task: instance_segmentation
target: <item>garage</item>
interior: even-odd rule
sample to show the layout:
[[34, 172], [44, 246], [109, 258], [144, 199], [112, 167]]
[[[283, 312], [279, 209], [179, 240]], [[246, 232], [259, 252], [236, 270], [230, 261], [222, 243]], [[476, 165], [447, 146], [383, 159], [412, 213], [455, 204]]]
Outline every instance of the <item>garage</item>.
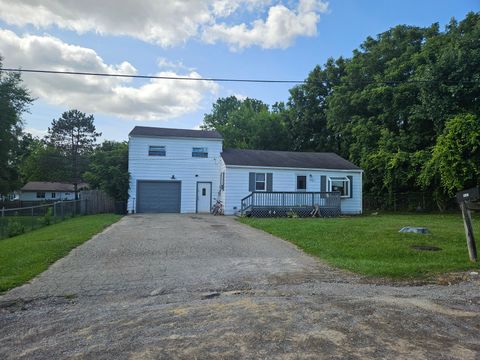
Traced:
[[180, 213], [181, 205], [181, 182], [177, 181], [137, 181], [137, 213]]

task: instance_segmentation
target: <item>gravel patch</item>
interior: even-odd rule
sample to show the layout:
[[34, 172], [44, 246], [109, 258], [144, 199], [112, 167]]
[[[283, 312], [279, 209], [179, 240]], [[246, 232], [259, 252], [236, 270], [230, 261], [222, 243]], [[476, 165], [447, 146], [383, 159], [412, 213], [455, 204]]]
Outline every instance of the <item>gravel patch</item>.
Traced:
[[415, 286], [373, 282], [369, 279], [332, 268], [300, 251], [290, 243], [236, 222], [234, 218], [193, 215], [136, 215], [127, 217], [76, 249], [28, 284], [12, 290], [0, 297], [0, 358], [31, 358], [42, 359], [79, 357], [88, 358], [142, 359], [157, 358], [352, 358], [440, 358], [477, 359], [480, 353], [480, 278], [466, 274], [460, 282], [447, 286], [431, 284]]

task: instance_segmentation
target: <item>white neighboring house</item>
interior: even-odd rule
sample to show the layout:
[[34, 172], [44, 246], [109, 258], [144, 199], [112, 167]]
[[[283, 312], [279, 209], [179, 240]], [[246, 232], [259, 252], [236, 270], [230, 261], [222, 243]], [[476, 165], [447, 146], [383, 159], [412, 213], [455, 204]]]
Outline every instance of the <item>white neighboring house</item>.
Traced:
[[223, 140], [220, 134], [214, 131], [175, 129], [136, 126], [129, 134], [129, 171], [131, 176], [128, 208], [129, 212], [150, 213], [208, 213], [218, 198], [223, 202], [226, 216], [240, 212], [242, 199], [255, 192], [315, 193], [336, 191], [341, 195], [341, 212], [345, 214], [360, 214], [362, 210], [362, 170], [350, 162], [333, 153], [295, 152], [255, 150], [222, 149]]
[[[50, 201], [71, 200], [75, 199], [74, 185], [70, 183], [54, 182], [41, 182], [33, 181], [28, 183], [20, 189], [19, 201]], [[84, 183], [77, 184], [78, 191], [88, 187], [88, 185]]]

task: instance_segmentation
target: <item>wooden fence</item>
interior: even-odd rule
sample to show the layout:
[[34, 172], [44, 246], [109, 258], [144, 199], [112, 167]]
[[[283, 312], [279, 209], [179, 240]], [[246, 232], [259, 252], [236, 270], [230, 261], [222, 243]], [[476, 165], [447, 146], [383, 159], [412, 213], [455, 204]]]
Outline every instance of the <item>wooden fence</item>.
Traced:
[[111, 213], [115, 212], [115, 200], [104, 192], [100, 190], [89, 190], [87, 191], [81, 191], [79, 196], [81, 200], [81, 213], [84, 214]]

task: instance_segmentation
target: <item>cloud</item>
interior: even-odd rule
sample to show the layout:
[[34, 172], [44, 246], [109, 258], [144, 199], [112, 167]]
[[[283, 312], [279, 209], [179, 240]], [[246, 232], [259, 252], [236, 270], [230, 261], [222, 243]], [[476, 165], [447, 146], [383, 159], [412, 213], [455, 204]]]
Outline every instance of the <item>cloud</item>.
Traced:
[[30, 127], [28, 127], [23, 130], [27, 133], [30, 133], [32, 136], [42, 138], [47, 135], [48, 131], [45, 129], [38, 129]]
[[[240, 48], [256, 45], [266, 48], [284, 48], [292, 44], [294, 39], [299, 36], [312, 36], [316, 34], [316, 26], [319, 20], [319, 14], [326, 11], [328, 5], [322, 0], [301, 0], [293, 10], [283, 5], [281, 0], [170, 0], [166, 1], [152, 0], [121, 1], [117, 0], [81, 0], [0, 0], [0, 19], [9, 24], [20, 26], [31, 24], [38, 28], [47, 28], [53, 26], [74, 31], [78, 33], [93, 32], [100, 34], [123, 35], [165, 47], [181, 44], [192, 38], [202, 40], [209, 43], [222, 42], [230, 44], [232, 48]], [[228, 22], [242, 17], [247, 12], [252, 19], [250, 26], [243, 22], [238, 24]], [[264, 13], [268, 14], [266, 19], [260, 18]]]
[[[34, 95], [51, 104], [60, 105], [71, 108], [76, 108], [84, 112], [103, 113], [131, 119], [144, 120], [171, 119], [198, 110], [205, 96], [216, 93], [219, 87], [215, 82], [199, 81], [152, 80], [138, 84], [127, 78], [38, 74], [22, 74], [26, 85]], [[93, 49], [67, 44], [55, 37], [26, 35], [22, 37], [18, 36], [12, 31], [0, 29], [0, 54], [5, 54], [4, 67], [13, 67], [34, 68], [69, 71], [98, 72], [116, 74], [136, 74], [137, 70], [133, 65], [125, 61], [118, 64], [107, 64]], [[183, 76], [200, 78], [200, 74], [194, 71], [179, 75], [173, 71], [160, 71], [155, 75], [164, 76]]]
[[255, 20], [250, 27], [245, 22], [238, 25], [230, 26], [224, 23], [214, 25], [206, 29], [202, 38], [208, 43], [214, 43], [221, 41], [230, 44], [232, 50], [236, 50], [256, 45], [266, 49], [279, 48], [286, 48], [292, 45], [295, 39], [300, 36], [315, 36], [317, 33], [317, 24], [320, 18], [319, 13], [327, 11], [328, 7], [326, 3], [315, 0], [300, 0], [296, 9], [292, 10], [283, 5], [277, 5], [269, 8], [268, 15], [265, 21], [261, 20]]

